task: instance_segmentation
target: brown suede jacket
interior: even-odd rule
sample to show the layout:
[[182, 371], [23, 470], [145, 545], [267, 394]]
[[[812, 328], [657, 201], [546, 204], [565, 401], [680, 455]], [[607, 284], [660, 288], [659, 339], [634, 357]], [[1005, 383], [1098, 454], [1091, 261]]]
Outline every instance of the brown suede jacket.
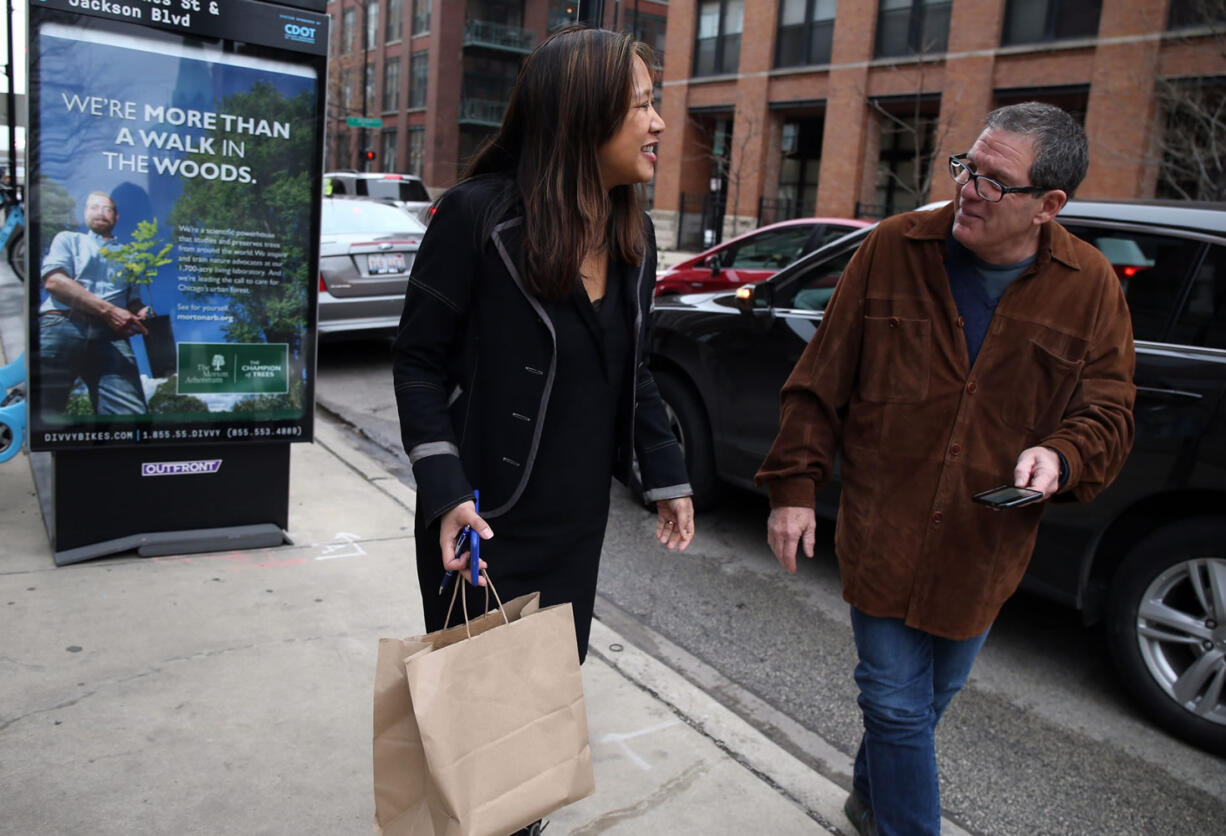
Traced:
[[974, 365], [970, 365], [960, 319], [943, 264], [954, 212], [952, 204], [936, 211], [906, 213], [883, 221], [860, 247], [842, 276], [818, 330], [781, 391], [781, 429], [756, 479], [769, 487], [772, 506], [813, 507], [816, 491], [828, 478], [841, 441], [843, 483], [835, 540], [846, 601], [871, 616], [901, 618], [912, 627], [955, 640], [984, 633], [1019, 583], [1030, 560], [1044, 503], [999, 512], [973, 502], [972, 494], [1011, 482], [1016, 459], [1025, 448], [1042, 445], [1058, 450], [1068, 463], [1068, 478], [1062, 489], [1084, 503], [1108, 485], [1120, 470], [1133, 442], [1134, 356], [1130, 317], [1119, 282], [1105, 256], [1052, 221], [1042, 227], [1037, 259], [1002, 295]]

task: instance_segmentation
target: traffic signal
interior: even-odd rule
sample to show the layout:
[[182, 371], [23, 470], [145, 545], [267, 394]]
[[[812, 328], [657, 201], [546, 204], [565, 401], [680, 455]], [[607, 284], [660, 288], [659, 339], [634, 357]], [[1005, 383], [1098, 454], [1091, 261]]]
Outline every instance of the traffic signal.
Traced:
[[362, 153], [362, 158], [367, 162], [373, 162], [376, 156], [375, 151], [371, 149], [365, 149]]

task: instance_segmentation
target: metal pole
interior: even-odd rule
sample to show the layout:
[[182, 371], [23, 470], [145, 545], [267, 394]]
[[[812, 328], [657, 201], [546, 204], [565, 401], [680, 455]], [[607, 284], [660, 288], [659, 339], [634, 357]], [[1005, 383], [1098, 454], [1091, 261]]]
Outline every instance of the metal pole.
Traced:
[[6, 0], [6, 45], [8, 60], [6, 65], [7, 85], [6, 101], [7, 105], [9, 169], [10, 181], [14, 189], [18, 188], [16, 141], [16, 131], [18, 119], [16, 111], [15, 98], [15, 88], [12, 27], [13, 25], [12, 0]]
[[[369, 81], [368, 76], [369, 69], [368, 54], [369, 45], [368, 18], [368, 6], [364, 0], [357, 0], [362, 9], [362, 22], [363, 26], [361, 34], [363, 44], [362, 63], [362, 113], [364, 119], [367, 115], [367, 93]], [[366, 158], [367, 142], [367, 128], [361, 127], [359, 134], [360, 156], [360, 170], [364, 172], [368, 171], [368, 162]]]

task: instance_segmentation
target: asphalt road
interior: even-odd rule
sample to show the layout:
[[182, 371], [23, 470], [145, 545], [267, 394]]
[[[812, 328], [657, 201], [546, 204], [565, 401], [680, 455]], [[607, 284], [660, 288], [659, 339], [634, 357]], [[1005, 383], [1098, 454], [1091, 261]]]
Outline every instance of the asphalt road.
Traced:
[[[991, 834], [1226, 834], [1226, 762], [1170, 737], [1147, 722], [1119, 688], [1099, 631], [1082, 627], [1076, 614], [1032, 596], [1018, 595], [1004, 608], [964, 690], [955, 700], [937, 734], [945, 814], [972, 832]], [[846, 785], [860, 724], [851, 672], [855, 662], [847, 606], [842, 602], [829, 527], [819, 531], [819, 554], [791, 578], [779, 568], [765, 543], [766, 502], [754, 494], [730, 491], [719, 511], [699, 516], [697, 538], [684, 555], [667, 553], [652, 541], [653, 518], [616, 485], [602, 565], [597, 617], [616, 622], [619, 630], [707, 688], [785, 746]], [[317, 395], [319, 405], [353, 425], [352, 442], [377, 455], [407, 481], [412, 479], [399, 442], [390, 371], [390, 345], [386, 339], [324, 344], [319, 353]]]

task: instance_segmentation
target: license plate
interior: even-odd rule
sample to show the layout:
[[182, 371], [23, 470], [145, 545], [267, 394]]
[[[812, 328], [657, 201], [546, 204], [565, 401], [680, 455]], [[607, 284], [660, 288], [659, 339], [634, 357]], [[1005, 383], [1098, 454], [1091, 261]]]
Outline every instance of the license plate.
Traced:
[[396, 273], [401, 273], [405, 271], [405, 261], [403, 252], [372, 254], [368, 256], [368, 272], [373, 275]]

